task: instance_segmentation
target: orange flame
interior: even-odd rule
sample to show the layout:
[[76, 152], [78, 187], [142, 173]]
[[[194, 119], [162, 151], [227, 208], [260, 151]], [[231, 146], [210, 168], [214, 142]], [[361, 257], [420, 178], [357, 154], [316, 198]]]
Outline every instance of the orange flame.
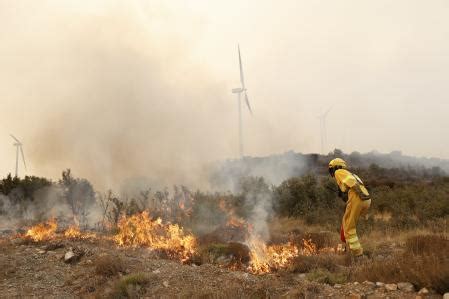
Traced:
[[222, 198], [219, 202], [219, 208], [224, 212], [225, 212], [228, 219], [227, 220], [226, 226], [230, 227], [246, 229], [246, 230], [250, 230], [250, 227], [247, 221], [240, 217], [236, 215], [236, 213], [234, 209], [228, 206], [227, 205], [226, 203]]
[[162, 250], [167, 253], [170, 257], [179, 259], [182, 261], [186, 261], [195, 253], [196, 241], [195, 237], [191, 234], [185, 233], [182, 227], [180, 227], [176, 224], [163, 224], [161, 219], [152, 220], [149, 215], [145, 210], [144, 212], [127, 217], [122, 217], [118, 224], [118, 233], [114, 238], [118, 245], [123, 246], [131, 246], [135, 247], [140, 246], [146, 246], [155, 249]]
[[272, 272], [272, 271], [286, 268], [290, 264], [291, 260], [299, 255], [312, 255], [317, 254], [316, 245], [310, 240], [303, 240], [303, 247], [301, 250], [296, 246], [290, 242], [282, 244], [267, 245], [261, 239], [253, 238], [248, 242], [248, 246], [250, 249], [250, 262], [248, 267], [248, 271], [255, 274], [260, 274]]
[[41, 241], [47, 240], [51, 239], [55, 237], [55, 233], [57, 229], [57, 222], [55, 218], [51, 218], [53, 219], [50, 219], [46, 222], [40, 223], [32, 227], [26, 232], [25, 236], [30, 238], [36, 242]]
[[258, 239], [254, 239], [249, 241], [248, 245], [250, 249], [250, 262], [247, 270], [255, 274], [259, 274], [271, 272], [272, 270], [276, 270], [284, 268], [288, 265], [292, 258], [296, 257], [300, 253], [297, 247], [289, 242], [284, 244], [280, 244], [272, 245], [267, 246], [262, 240]]
[[81, 232], [78, 226], [70, 226], [66, 231], [65, 229], [64, 235], [66, 238], [77, 239], [83, 239], [96, 238], [96, 234], [95, 233], [87, 232]]

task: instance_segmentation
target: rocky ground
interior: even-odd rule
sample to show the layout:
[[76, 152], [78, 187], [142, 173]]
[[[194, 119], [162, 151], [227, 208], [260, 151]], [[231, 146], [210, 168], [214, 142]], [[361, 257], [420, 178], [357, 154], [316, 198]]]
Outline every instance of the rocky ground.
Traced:
[[62, 298], [146, 297], [151, 298], [193, 297], [198, 298], [237, 298], [241, 297], [258, 298], [441, 298], [441, 295], [425, 289], [418, 291], [409, 283], [385, 284], [379, 282], [358, 282], [330, 285], [309, 281], [304, 274], [285, 272], [255, 275], [240, 271], [234, 271], [210, 264], [190, 265], [161, 258], [160, 254], [141, 248], [136, 249], [120, 248], [109, 240], [56, 240], [35, 243], [27, 240], [2, 237], [0, 241], [0, 297], [5, 298], [23, 297]]

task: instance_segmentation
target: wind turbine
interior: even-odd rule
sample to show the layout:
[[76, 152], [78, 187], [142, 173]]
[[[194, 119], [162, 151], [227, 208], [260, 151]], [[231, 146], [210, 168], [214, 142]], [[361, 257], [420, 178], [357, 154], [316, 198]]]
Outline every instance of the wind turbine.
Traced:
[[329, 112], [331, 111], [332, 107], [332, 106], [322, 114], [318, 116], [318, 117], [320, 121], [320, 125], [321, 141], [321, 154], [325, 154], [324, 152], [327, 146], [327, 136], [326, 119]]
[[245, 86], [244, 79], [242, 63], [239, 45], [238, 46], [239, 65], [240, 73], [240, 79], [241, 87], [232, 89], [232, 93], [237, 94], [238, 96], [238, 103], [239, 125], [239, 150], [240, 158], [243, 158], [244, 153], [243, 150], [243, 137], [242, 118], [242, 114], [241, 101], [242, 93], [244, 93], [245, 101], [249, 111], [252, 115], [252, 110], [249, 102], [247, 94], [247, 90]]
[[20, 151], [22, 159], [24, 166], [25, 171], [26, 169], [26, 164], [23, 149], [22, 147], [23, 145], [16, 137], [11, 134], [10, 135], [15, 141], [16, 142], [12, 145], [16, 146], [16, 164], [15, 173], [15, 177], [18, 177], [18, 173], [19, 155], [19, 151]]

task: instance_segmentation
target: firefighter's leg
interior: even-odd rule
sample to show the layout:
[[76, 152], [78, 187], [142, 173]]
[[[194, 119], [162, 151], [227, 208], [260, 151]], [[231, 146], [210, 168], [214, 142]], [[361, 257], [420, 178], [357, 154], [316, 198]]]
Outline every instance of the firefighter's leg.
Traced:
[[353, 255], [358, 256], [363, 254], [363, 249], [361, 245], [357, 235], [356, 228], [357, 222], [361, 211], [365, 206], [360, 198], [354, 193], [350, 192], [348, 201], [343, 219], [343, 226], [345, 237], [347, 244]]

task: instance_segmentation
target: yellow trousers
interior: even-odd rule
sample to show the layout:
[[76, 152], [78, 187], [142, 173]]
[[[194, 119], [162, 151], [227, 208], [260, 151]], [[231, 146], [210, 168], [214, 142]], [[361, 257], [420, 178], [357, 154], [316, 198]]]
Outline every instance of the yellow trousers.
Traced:
[[342, 224], [347, 245], [351, 251], [355, 256], [362, 255], [363, 253], [363, 249], [360, 243], [359, 239], [357, 235], [356, 226], [360, 216], [363, 216], [367, 211], [371, 204], [371, 199], [367, 200], [361, 200], [359, 196], [353, 190], [349, 190], [348, 195], [348, 200], [343, 218]]

